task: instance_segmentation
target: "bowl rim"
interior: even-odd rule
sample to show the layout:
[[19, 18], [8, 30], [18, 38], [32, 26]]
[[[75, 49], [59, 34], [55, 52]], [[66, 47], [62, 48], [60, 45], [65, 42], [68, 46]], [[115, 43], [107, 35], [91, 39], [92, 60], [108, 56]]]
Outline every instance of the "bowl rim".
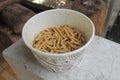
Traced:
[[[50, 9], [52, 10], [47, 10], [39, 13], [30, 18], [24, 25], [22, 31], [22, 37], [23, 41], [29, 49], [30, 49], [36, 53], [39, 54], [50, 56], [65, 56], [74, 54], [79, 52], [86, 48], [92, 41], [94, 37], [95, 33], [95, 27], [91, 19], [86, 16], [86, 15], [80, 12], [74, 10], [68, 9]], [[86, 44], [81, 47], [77, 49], [70, 52], [60, 53], [61, 54], [54, 53], [50, 53], [41, 51], [34, 48], [26, 41], [24, 37], [25, 37], [24, 34], [25, 34], [26, 26], [29, 22], [37, 16], [40, 16], [38, 15], [43, 14], [47, 12], [58, 11], [58, 10], [61, 11], [59, 10], [63, 11], [67, 11], [72, 12], [76, 14], [82, 15], [84, 17], [90, 22], [92, 30], [92, 34], [90, 38], [87, 42], [88, 43], [84, 43]]]

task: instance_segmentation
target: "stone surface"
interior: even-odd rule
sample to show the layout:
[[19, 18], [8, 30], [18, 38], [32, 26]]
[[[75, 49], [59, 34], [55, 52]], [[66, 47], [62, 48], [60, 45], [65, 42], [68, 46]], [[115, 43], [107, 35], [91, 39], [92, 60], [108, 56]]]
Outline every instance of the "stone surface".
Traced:
[[[69, 71], [62, 73], [56, 73], [50, 72], [41, 67], [40, 65], [34, 57], [31, 52], [24, 44], [22, 39], [17, 42], [10, 47], [6, 49], [3, 53], [4, 57], [10, 65], [21, 80], [56, 80], [120, 80], [120, 44], [118, 44], [100, 37], [96, 36], [95, 36], [93, 41], [92, 42], [87, 48], [84, 53], [85, 53], [83, 58], [80, 62], [77, 67], [75, 67]], [[24, 76], [29, 76], [29, 78], [30, 79], [26, 78], [23, 79]], [[33, 78], [32, 76], [33, 74]]]

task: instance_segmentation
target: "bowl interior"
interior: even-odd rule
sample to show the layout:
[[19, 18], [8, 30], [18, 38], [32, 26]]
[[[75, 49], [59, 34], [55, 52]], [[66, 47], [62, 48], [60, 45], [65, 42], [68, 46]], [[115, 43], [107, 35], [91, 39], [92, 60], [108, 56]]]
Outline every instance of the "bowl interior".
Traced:
[[81, 31], [85, 33], [87, 40], [89, 40], [93, 34], [94, 30], [93, 32], [93, 27], [94, 27], [91, 22], [90, 19], [81, 13], [76, 11], [64, 9], [57, 9], [53, 10], [49, 10], [38, 14], [34, 16], [30, 19], [28, 20], [24, 26], [22, 36], [23, 37], [25, 42], [27, 42], [28, 45], [32, 46], [32, 43], [36, 35], [41, 31], [45, 29], [53, 26], [57, 26], [66, 25], [66, 24], [81, 30]]

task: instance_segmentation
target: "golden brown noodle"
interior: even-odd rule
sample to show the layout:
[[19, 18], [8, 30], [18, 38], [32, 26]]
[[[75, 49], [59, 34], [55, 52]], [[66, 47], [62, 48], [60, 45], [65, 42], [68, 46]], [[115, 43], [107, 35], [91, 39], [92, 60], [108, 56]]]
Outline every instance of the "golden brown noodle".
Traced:
[[39, 33], [35, 38], [33, 42], [33, 47], [37, 49], [45, 52], [54, 53], [59, 53], [57, 54], [62, 53], [69, 52], [77, 49], [84, 45], [86, 42], [85, 34], [81, 32], [77, 29], [71, 27], [67, 25], [63, 25], [65, 26], [56, 27], [52, 27], [44, 30]]

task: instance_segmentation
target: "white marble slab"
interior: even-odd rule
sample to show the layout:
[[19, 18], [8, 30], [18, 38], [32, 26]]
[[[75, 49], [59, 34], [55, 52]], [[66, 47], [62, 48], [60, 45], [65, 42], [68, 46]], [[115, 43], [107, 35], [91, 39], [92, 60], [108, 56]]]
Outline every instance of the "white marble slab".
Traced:
[[[75, 67], [69, 71], [62, 73], [56, 73], [50, 72], [41, 67], [37, 61], [31, 53], [29, 49], [25, 46], [22, 40], [22, 39], [17, 42], [8, 48], [3, 52], [3, 54], [5, 58], [8, 62], [10, 64], [9, 59], [11, 59], [12, 60], [16, 63], [24, 67], [26, 71], [28, 71], [33, 74], [44, 80], [120, 80], [120, 44], [118, 44], [116, 43], [105, 39], [97, 36], [95, 36], [93, 41], [92, 42], [85, 51], [84, 57], [83, 58], [79, 63], [77, 67]], [[14, 68], [13, 66], [12, 68]]]

